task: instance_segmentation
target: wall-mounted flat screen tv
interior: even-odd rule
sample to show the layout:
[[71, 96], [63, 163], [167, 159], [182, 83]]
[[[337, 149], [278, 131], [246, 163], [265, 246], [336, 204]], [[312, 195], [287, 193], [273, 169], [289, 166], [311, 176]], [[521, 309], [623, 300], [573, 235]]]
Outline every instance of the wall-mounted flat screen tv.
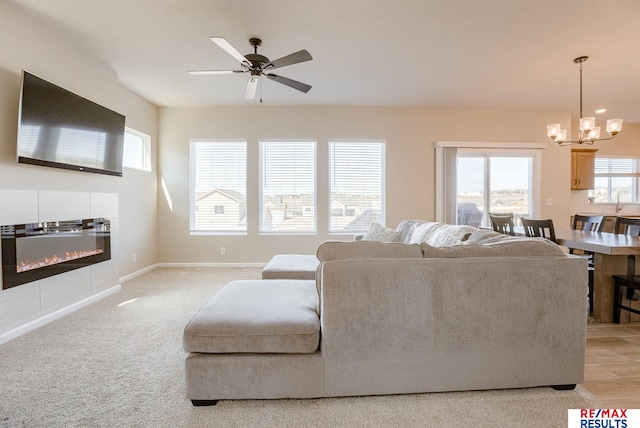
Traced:
[[23, 70], [19, 115], [19, 123], [17, 147], [17, 158], [19, 163], [30, 164], [118, 176], [122, 176], [122, 169], [125, 116], [102, 106], [27, 72]]

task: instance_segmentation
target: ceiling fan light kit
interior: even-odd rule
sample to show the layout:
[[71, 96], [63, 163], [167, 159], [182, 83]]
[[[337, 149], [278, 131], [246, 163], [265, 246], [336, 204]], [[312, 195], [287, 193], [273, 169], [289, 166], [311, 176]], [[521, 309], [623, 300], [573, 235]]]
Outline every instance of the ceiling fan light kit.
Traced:
[[582, 64], [588, 59], [588, 55], [575, 58], [573, 62], [580, 65], [580, 128], [579, 135], [577, 140], [567, 140], [567, 130], [561, 128], [561, 124], [551, 124], [547, 126], [547, 136], [561, 146], [580, 144], [592, 144], [597, 141], [612, 140], [622, 129], [623, 119], [611, 119], [607, 120], [606, 130], [609, 135], [609, 138], [600, 138], [601, 132], [601, 127], [597, 127], [595, 121], [595, 117], [582, 117]]
[[312, 88], [312, 86], [276, 74], [270, 73], [271, 70], [282, 67], [308, 61], [313, 59], [307, 50], [301, 50], [273, 61], [270, 61], [268, 57], [257, 53], [257, 49], [262, 43], [261, 39], [257, 38], [249, 38], [250, 45], [254, 47], [254, 52], [249, 54], [243, 55], [236, 49], [225, 39], [221, 37], [213, 36], [209, 39], [215, 43], [238, 61], [240, 62], [240, 69], [234, 70], [193, 70], [188, 72], [193, 75], [214, 75], [244, 73], [250, 73], [250, 77], [245, 89], [244, 100], [254, 100], [256, 91], [261, 76], [265, 76], [269, 79], [297, 90], [306, 93]]

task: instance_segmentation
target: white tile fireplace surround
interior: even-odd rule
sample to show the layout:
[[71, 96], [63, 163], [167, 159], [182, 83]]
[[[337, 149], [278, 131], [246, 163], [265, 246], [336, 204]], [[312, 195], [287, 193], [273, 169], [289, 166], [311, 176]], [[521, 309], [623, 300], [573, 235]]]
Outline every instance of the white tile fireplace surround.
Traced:
[[119, 242], [118, 227], [118, 195], [113, 193], [73, 192], [0, 189], [0, 225], [7, 225], [93, 218], [101, 217], [110, 220], [111, 259], [96, 264], [17, 286], [4, 290], [0, 286], [0, 343], [3, 343], [99, 299], [120, 289], [118, 255]]

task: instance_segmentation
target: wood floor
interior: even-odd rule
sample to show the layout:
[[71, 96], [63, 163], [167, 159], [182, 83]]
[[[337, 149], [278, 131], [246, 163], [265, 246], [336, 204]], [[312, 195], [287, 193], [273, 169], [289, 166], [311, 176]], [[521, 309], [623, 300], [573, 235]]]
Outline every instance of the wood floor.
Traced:
[[603, 408], [617, 408], [640, 409], [640, 322], [616, 324], [608, 323], [600, 323], [590, 320], [587, 329], [585, 380], [582, 386], [599, 399]]

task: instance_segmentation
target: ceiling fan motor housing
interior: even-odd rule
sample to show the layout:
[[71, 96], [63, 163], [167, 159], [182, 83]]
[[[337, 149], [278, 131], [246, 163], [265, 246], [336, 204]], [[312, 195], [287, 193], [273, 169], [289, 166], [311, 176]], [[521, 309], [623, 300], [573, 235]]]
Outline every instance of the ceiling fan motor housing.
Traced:
[[244, 57], [252, 64], [252, 68], [262, 68], [262, 67], [270, 62], [268, 58], [265, 56], [258, 54], [248, 54]]

